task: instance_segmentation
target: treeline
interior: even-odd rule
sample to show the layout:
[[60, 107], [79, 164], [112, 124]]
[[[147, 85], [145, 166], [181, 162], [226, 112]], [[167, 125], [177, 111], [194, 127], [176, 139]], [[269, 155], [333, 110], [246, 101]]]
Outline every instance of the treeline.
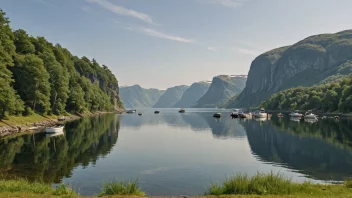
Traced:
[[273, 95], [266, 101], [261, 104], [261, 106], [267, 109], [274, 110], [315, 110], [323, 112], [332, 112], [337, 111], [345, 113], [352, 112], [352, 75], [344, 78], [337, 82], [333, 82], [321, 85], [309, 87], [303, 87], [293, 88], [283, 91], [277, 93]]
[[28, 115], [34, 112], [42, 114], [63, 114], [67, 112], [77, 112], [81, 113], [87, 111], [109, 111], [114, 109], [114, 105], [120, 105], [118, 94], [118, 83], [116, 78], [105, 65], [100, 66], [94, 59], [90, 60], [85, 57], [79, 58], [72, 55], [69, 51], [58, 44], [54, 45], [46, 40], [44, 37], [33, 37], [28, 35], [25, 31], [21, 29], [13, 31], [9, 25], [9, 19], [5, 16], [5, 12], [0, 9], [0, 118], [10, 115]]

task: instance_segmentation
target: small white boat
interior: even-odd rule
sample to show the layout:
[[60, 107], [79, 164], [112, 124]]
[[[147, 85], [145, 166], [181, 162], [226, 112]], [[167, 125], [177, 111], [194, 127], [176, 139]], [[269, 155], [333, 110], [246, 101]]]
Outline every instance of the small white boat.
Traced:
[[317, 116], [315, 114], [314, 115], [310, 109], [309, 111], [307, 111], [304, 117], [306, 119], [315, 119], [313, 120], [317, 119]]
[[298, 110], [296, 110], [288, 115], [292, 116], [290, 117], [302, 117], [302, 113], [301, 115]]
[[256, 112], [252, 115], [256, 118], [267, 118], [267, 113], [266, 113], [264, 108], [261, 108], [259, 112]]
[[301, 117], [290, 117], [290, 119], [291, 121], [300, 122]]
[[58, 118], [58, 121], [65, 121], [66, 120], [65, 116], [62, 116]]
[[63, 132], [64, 126], [65, 125], [58, 125], [60, 126], [46, 127], [46, 133], [58, 133]]
[[62, 132], [52, 133], [48, 133], [47, 132], [46, 137], [54, 137], [64, 135], [64, 134], [63, 130]]

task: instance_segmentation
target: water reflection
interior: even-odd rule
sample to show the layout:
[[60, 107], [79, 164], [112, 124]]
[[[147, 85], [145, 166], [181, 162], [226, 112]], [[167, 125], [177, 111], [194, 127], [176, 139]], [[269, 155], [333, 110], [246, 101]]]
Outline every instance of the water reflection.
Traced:
[[[274, 171], [280, 171], [298, 180], [302, 175], [319, 180], [331, 180], [340, 181], [352, 175], [352, 122], [348, 120], [338, 120], [329, 119], [311, 123], [302, 120], [294, 121], [288, 118], [254, 119], [230, 119], [230, 112], [217, 110], [207, 111], [195, 110], [191, 112], [187, 110], [185, 114], [179, 114], [177, 110], [163, 110], [157, 115], [150, 109], [150, 113], [146, 109], [141, 117], [136, 114], [125, 114], [120, 116], [108, 115], [84, 119], [69, 123], [65, 126], [65, 133], [58, 136], [49, 136], [45, 134], [25, 135], [0, 139], [0, 177], [24, 177], [29, 179], [56, 183], [63, 182], [76, 184], [81, 194], [88, 195], [96, 194], [100, 190], [99, 186], [106, 180], [115, 179], [126, 180], [139, 177], [142, 189], [150, 195], [178, 195], [183, 194], [198, 195], [204, 192], [205, 186], [235, 172], [253, 174], [257, 171], [269, 172]], [[220, 120], [212, 117], [215, 112], [220, 112], [224, 115]], [[116, 143], [119, 134], [119, 144]]]
[[148, 126], [167, 125], [171, 127], [182, 128], [190, 128], [194, 131], [206, 131], [210, 129], [214, 137], [219, 138], [244, 138], [246, 135], [245, 131], [242, 125], [238, 124], [242, 120], [234, 119], [229, 119], [229, 113], [225, 111], [223, 114], [223, 118], [218, 119], [212, 117], [213, 112], [199, 112], [179, 114], [166, 111], [161, 113], [157, 115], [153, 115], [152, 113], [147, 114], [147, 113], [142, 116], [138, 116], [134, 114], [124, 115], [121, 119], [121, 125], [124, 127], [129, 127], [139, 129], [144, 126]]
[[65, 135], [61, 134], [60, 135], [32, 134], [6, 138], [0, 140], [0, 173], [0, 177], [12, 178], [13, 177], [22, 177], [31, 180], [59, 183], [63, 177], [69, 177], [73, 168], [79, 165], [86, 166], [90, 164], [94, 165], [98, 158], [102, 157], [108, 154], [113, 146], [117, 142], [119, 126], [119, 117], [107, 115], [90, 118], [84, 118], [78, 121], [71, 122], [66, 125]]
[[253, 153], [262, 161], [276, 164], [287, 167], [304, 174], [314, 179], [323, 180], [328, 180], [341, 181], [345, 178], [352, 175], [352, 161], [351, 142], [352, 138], [351, 127], [351, 122], [347, 120], [342, 120], [339, 122], [332, 120], [320, 120], [316, 123], [307, 123], [303, 121], [294, 121], [287, 119], [273, 119], [269, 122], [261, 124], [253, 122], [242, 123], [246, 130], [249, 144]]

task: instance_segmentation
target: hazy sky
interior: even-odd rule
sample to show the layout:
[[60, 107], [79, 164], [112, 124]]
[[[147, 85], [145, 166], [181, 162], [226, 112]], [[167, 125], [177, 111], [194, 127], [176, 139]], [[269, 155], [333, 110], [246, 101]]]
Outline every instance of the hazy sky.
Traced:
[[184, 84], [188, 85], [194, 82], [204, 80], [211, 80], [213, 76], [221, 74], [247, 74], [252, 60], [258, 55], [273, 48], [292, 44], [312, 34], [327, 33], [332, 33], [347, 29], [352, 29], [352, 0], [0, 0], [0, 6], [11, 19], [11, 26], [15, 29], [22, 28], [32, 35], [46, 37], [50, 42], [59, 43], [70, 50], [74, 55], [95, 58], [99, 63], [108, 65], [118, 79], [121, 85], [128, 85], [139, 84], [144, 87], [166, 88], [172, 86]]

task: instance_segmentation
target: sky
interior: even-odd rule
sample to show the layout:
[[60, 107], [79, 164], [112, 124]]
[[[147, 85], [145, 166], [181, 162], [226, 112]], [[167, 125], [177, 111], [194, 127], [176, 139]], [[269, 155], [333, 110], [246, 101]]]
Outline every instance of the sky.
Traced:
[[325, 33], [333, 33], [352, 28], [352, 0], [0, 0], [0, 8], [4, 10], [11, 21], [11, 28], [16, 29], [24, 29], [32, 36], [43, 36], [53, 43], [59, 43], [77, 56], [86, 56], [108, 66], [116, 76], [121, 86], [138, 84], [146, 88], [155, 88], [164, 89], [178, 85], [187, 85], [204, 80], [210, 80], [215, 76], [225, 74], [229, 75], [244, 74], [248, 73], [252, 61], [260, 54], [277, 47], [293, 44], [311, 35]]

